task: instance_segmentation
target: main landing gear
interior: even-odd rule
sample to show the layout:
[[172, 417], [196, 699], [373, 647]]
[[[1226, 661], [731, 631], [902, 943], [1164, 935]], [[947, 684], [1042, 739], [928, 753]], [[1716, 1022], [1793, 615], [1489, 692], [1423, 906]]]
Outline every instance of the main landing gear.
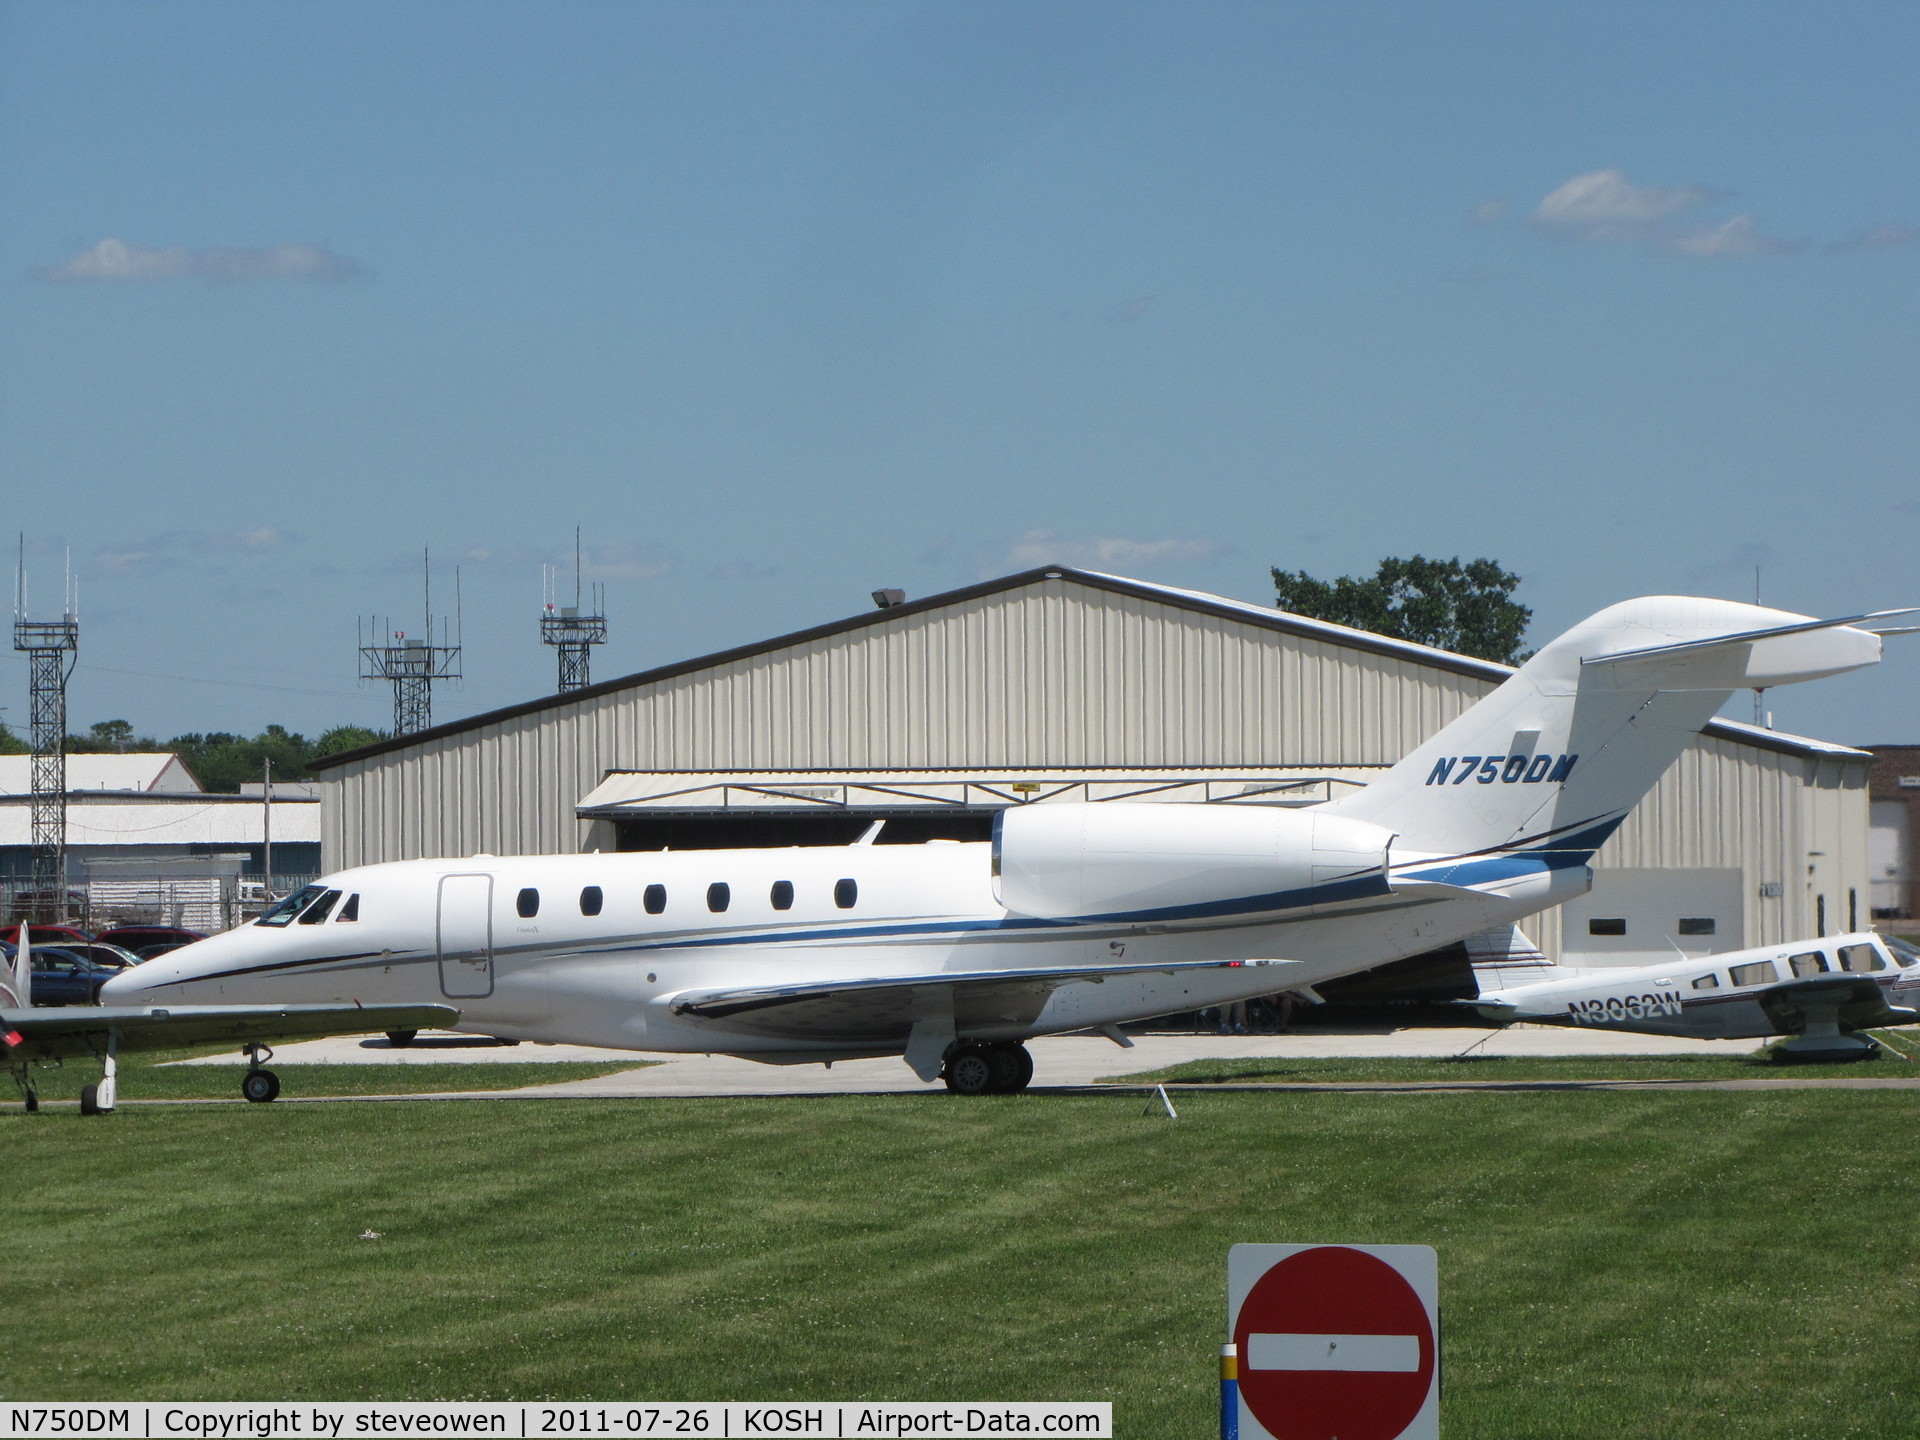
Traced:
[[280, 1094], [280, 1081], [275, 1073], [264, 1068], [264, 1062], [271, 1059], [273, 1053], [269, 1045], [250, 1043], [243, 1048], [249, 1062], [249, 1068], [242, 1081], [241, 1088], [244, 1098], [251, 1103], [270, 1103]]
[[1013, 1042], [969, 1042], [961, 1042], [949, 1055], [941, 1077], [949, 1090], [964, 1095], [1015, 1093], [1025, 1089], [1031, 1081], [1034, 1069], [1032, 1057], [1023, 1045]]

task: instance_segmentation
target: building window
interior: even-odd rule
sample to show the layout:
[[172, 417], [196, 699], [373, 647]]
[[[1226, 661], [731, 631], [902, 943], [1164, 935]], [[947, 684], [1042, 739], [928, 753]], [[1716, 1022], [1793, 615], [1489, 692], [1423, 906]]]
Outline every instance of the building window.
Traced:
[[647, 914], [658, 915], [664, 911], [667, 901], [666, 887], [660, 884], [649, 884], [643, 892], [643, 904]]
[[844, 878], [836, 882], [834, 890], [834, 898], [837, 908], [850, 909], [856, 905], [858, 896], [857, 882], [851, 878]]
[[1732, 982], [1735, 986], [1741, 986], [1775, 982], [1779, 978], [1777, 969], [1772, 961], [1761, 961], [1733, 967], [1729, 971]]
[[1683, 917], [1678, 920], [1678, 934], [1682, 936], [1711, 936], [1716, 934], [1716, 919], [1708, 917]]
[[602, 888], [598, 886], [587, 886], [582, 889], [579, 901], [580, 910], [583, 916], [597, 916], [602, 912], [604, 901]]
[[710, 912], [721, 913], [728, 909], [730, 902], [730, 886], [724, 882], [716, 882], [707, 887], [707, 904]]
[[337, 890], [327, 890], [299, 916], [299, 923], [306, 925], [316, 925], [323, 922], [341, 897], [341, 892]]
[[1590, 936], [1625, 936], [1627, 932], [1625, 918], [1595, 918], [1588, 921], [1588, 931]]
[[1816, 935], [1821, 938], [1825, 937], [1827, 926], [1827, 908], [1826, 897], [1823, 893], [1816, 897]]
[[530, 887], [519, 890], [516, 900], [516, 911], [521, 918], [533, 918], [538, 914], [540, 901], [538, 889]]
[[1693, 980], [1691, 988], [1699, 990], [1719, 989], [1719, 979], [1717, 973], [1709, 973]]
[[775, 911], [786, 911], [791, 909], [794, 901], [794, 887], [791, 881], [782, 880], [772, 883], [769, 902]]
[[1827, 972], [1829, 967], [1823, 953], [1816, 951], [1797, 954], [1790, 957], [1789, 962], [1793, 975], [1797, 977], [1804, 977]]
[[357, 892], [348, 896], [337, 917], [337, 923], [357, 921], [359, 917], [359, 906], [360, 896]]

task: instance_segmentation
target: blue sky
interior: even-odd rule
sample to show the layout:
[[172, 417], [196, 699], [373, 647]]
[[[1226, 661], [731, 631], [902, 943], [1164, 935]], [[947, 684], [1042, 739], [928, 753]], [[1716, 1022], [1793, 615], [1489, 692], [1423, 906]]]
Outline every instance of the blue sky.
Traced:
[[[576, 524], [613, 620], [600, 679], [853, 613], [882, 585], [921, 595], [1053, 559], [1268, 601], [1267, 566], [1359, 574], [1388, 554], [1491, 555], [1523, 575], [1538, 639], [1628, 594], [1677, 591], [1752, 599], [1826, 615], [1918, 602], [1920, 306], [1920, 10], [1904, 5], [833, 4], [321, 4], [0, 4], [0, 494], [29, 547], [30, 609], [49, 610], [70, 548], [85, 627], [73, 722], [125, 716], [143, 733], [387, 722], [390, 697], [354, 684], [355, 615], [418, 613], [423, 545], [445, 595], [460, 564], [467, 686], [435, 702], [446, 719], [549, 691], [553, 659], [536, 641], [542, 564], [569, 561]], [[1873, 673], [1770, 696], [1780, 726], [1852, 743], [1920, 739], [1920, 637]], [[25, 720], [25, 665], [0, 655], [0, 719]]]

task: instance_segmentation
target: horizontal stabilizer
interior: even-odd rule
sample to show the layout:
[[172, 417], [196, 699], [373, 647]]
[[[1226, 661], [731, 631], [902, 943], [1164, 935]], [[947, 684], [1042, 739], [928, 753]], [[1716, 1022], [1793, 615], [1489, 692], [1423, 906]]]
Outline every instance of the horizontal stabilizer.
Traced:
[[1809, 620], [1716, 636], [1608, 652], [1581, 658], [1582, 671], [1606, 673], [1619, 688], [1667, 690], [1708, 690], [1769, 687], [1821, 678], [1874, 664], [1880, 659], [1882, 634], [1908, 633], [1904, 630], [1877, 630], [1862, 622], [1915, 614], [1914, 610], [1902, 609], [1824, 620]]
[[306, 1039], [407, 1029], [447, 1028], [459, 1020], [459, 1010], [446, 1005], [315, 1005], [287, 1005], [66, 1007], [0, 1011], [0, 1059], [10, 1062], [103, 1055], [110, 1037], [119, 1053], [193, 1046]]

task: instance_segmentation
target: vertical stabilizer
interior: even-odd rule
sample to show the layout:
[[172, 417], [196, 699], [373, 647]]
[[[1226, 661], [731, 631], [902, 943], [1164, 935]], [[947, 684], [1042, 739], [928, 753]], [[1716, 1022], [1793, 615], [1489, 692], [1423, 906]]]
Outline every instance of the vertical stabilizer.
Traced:
[[1873, 664], [1880, 658], [1880, 636], [1848, 625], [1732, 602], [1682, 597], [1646, 597], [1610, 606], [1547, 645], [1495, 690], [1364, 790], [1328, 804], [1325, 809], [1392, 828], [1406, 849], [1455, 855], [1520, 848], [1591, 855], [1737, 689], [1816, 679]]
[[0, 983], [0, 1004], [7, 1008], [28, 1009], [31, 1005], [31, 947], [29, 927], [25, 922], [18, 927], [16, 951], [11, 966], [5, 971], [0, 971], [5, 983]]

